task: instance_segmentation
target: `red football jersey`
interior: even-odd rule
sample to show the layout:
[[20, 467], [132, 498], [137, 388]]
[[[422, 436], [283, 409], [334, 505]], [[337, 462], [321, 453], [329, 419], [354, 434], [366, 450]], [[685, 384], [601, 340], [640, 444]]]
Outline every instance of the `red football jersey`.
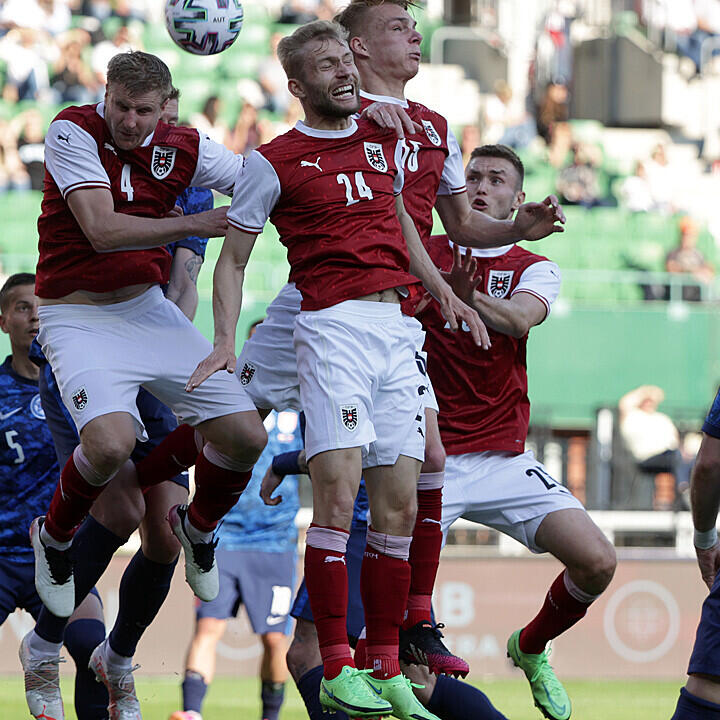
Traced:
[[399, 163], [400, 146], [394, 133], [383, 130], [361, 118], [346, 130], [336, 131], [316, 130], [300, 123], [293, 129], [251, 153], [238, 177], [228, 218], [230, 224], [245, 232], [259, 234], [268, 218], [272, 221], [288, 251], [290, 279], [302, 293], [302, 310], [316, 310], [381, 290], [417, 282], [409, 272], [409, 255], [395, 209], [395, 196], [402, 188], [402, 169]]
[[[447, 453], [451, 455], [488, 451], [523, 452], [528, 429], [530, 405], [527, 393], [526, 348], [527, 336], [519, 339], [488, 329], [493, 346], [487, 351], [478, 349], [468, 331], [450, 332], [436, 302], [432, 302], [419, 316], [426, 332], [426, 348], [428, 356], [428, 372], [433, 384], [440, 410], [438, 418], [442, 441]], [[548, 311], [559, 290], [560, 278], [557, 266], [545, 258], [514, 245], [507, 249], [475, 255], [482, 281], [477, 290], [498, 298], [509, 298], [516, 292], [529, 292], [546, 304]], [[431, 237], [429, 254], [440, 270], [449, 270], [453, 263], [452, 247], [445, 235]]]
[[[393, 97], [374, 95], [361, 91], [362, 110], [376, 102], [400, 105], [404, 108], [412, 120], [422, 126], [423, 130], [413, 135], [408, 135], [402, 142], [402, 158], [405, 177], [403, 192], [403, 199], [406, 210], [413, 220], [423, 243], [427, 246], [433, 227], [432, 212], [437, 194], [456, 194], [466, 190], [461, 150], [445, 118], [421, 104], [413, 101], [403, 101]], [[403, 313], [412, 316], [424, 293], [422, 285], [417, 283], [410, 287], [410, 294], [403, 304]]]
[[88, 188], [108, 188], [112, 194], [116, 212], [152, 218], [164, 217], [174, 206], [177, 198], [190, 184], [206, 184], [229, 193], [239, 162], [229, 150], [220, 150], [206, 138], [201, 138], [195, 129], [169, 126], [161, 123], [140, 148], [126, 152], [116, 147], [104, 118], [102, 104], [67, 108], [60, 113], [50, 125], [46, 139], [44, 195], [38, 224], [39, 238], [39, 257], [36, 279], [36, 294], [45, 298], [58, 298], [77, 290], [104, 292], [135, 284], [167, 282], [171, 258], [164, 248], [97, 253], [84, 235], [65, 199], [73, 190]]

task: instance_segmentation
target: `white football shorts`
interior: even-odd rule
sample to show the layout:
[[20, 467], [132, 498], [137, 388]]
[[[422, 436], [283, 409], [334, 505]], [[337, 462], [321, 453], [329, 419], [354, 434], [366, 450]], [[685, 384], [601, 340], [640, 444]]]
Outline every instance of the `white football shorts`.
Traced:
[[542, 520], [553, 511], [573, 508], [585, 510], [582, 503], [565, 487], [554, 480], [530, 450], [518, 455], [506, 452], [489, 451], [448, 456], [446, 460], [443, 499], [442, 525], [444, 538], [452, 523], [460, 517], [491, 527], [512, 537], [536, 553], [547, 552], [535, 543], [535, 534]]
[[425, 337], [425, 333], [420, 322], [413, 317], [403, 315], [403, 319], [413, 336], [416, 349], [415, 357], [421, 377], [422, 382], [418, 389], [424, 408], [439, 412], [439, 408], [434, 391], [431, 380], [427, 372], [427, 354], [424, 350]]
[[233, 376], [225, 372], [215, 373], [191, 393], [185, 391], [185, 385], [198, 363], [212, 351], [212, 345], [174, 304], [165, 298], [159, 286], [154, 286], [143, 294], [128, 301], [107, 305], [60, 304], [39, 306], [40, 329], [38, 339], [56, 377], [63, 400], [79, 430], [92, 419], [113, 412], [127, 412], [134, 418], [138, 440], [148, 439], [136, 405], [136, 396], [141, 385], [173, 410], [181, 422], [196, 425], [206, 420], [256, 408], [252, 400]]
[[252, 337], [246, 340], [236, 365], [236, 375], [241, 385], [259, 408], [281, 411], [287, 409], [301, 410], [296, 356], [293, 341], [293, 334], [296, 318], [300, 311], [302, 296], [293, 283], [287, 283], [267, 308], [265, 320], [257, 326]]
[[363, 468], [394, 464], [401, 454], [423, 461], [425, 432], [423, 404], [418, 390], [421, 380], [415, 357], [415, 339], [403, 319], [398, 304], [351, 300], [318, 311], [302, 312], [297, 317], [294, 336], [300, 384], [301, 403], [306, 415], [306, 450], [308, 459], [321, 452], [340, 448], [363, 447]]

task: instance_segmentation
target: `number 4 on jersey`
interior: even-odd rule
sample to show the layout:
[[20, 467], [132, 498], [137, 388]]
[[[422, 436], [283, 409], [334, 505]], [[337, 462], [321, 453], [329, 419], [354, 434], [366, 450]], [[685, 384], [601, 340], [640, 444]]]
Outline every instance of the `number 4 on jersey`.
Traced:
[[362, 171], [357, 171], [354, 176], [355, 184], [359, 198], [355, 198], [353, 194], [353, 188], [351, 179], [346, 174], [342, 173], [337, 175], [337, 184], [345, 184], [345, 189], [347, 201], [346, 206], [352, 205], [358, 202], [362, 199], [367, 199], [372, 200], [373, 196], [372, 192], [365, 182]]

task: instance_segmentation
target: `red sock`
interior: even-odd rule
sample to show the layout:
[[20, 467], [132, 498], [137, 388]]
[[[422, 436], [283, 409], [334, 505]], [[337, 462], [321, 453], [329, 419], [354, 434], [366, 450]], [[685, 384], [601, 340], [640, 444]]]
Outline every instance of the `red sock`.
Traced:
[[79, 526], [87, 515], [94, 501], [104, 489], [105, 485], [92, 485], [85, 480], [77, 469], [73, 455], [71, 455], [61, 473], [60, 481], [55, 491], [47, 514], [45, 518], [45, 528], [51, 537], [61, 542], [65, 542], [71, 540]]
[[358, 638], [354, 654], [355, 666], [359, 669], [365, 669], [367, 666], [367, 638]]
[[398, 675], [400, 671], [398, 658], [399, 652], [399, 632], [407, 602], [407, 595], [410, 584], [411, 569], [408, 561], [400, 558], [386, 555], [368, 543], [363, 560], [361, 574], [361, 593], [364, 607], [367, 635], [367, 654], [366, 667], [373, 669], [373, 676], [379, 679], [386, 679]]
[[547, 594], [543, 605], [536, 617], [522, 630], [519, 639], [519, 647], [522, 652], [533, 654], [539, 654], [543, 652], [548, 641], [556, 637], [579, 621], [587, 613], [590, 603], [580, 601], [571, 595], [566, 587], [564, 575], [568, 571], [564, 570], [554, 581]]
[[[347, 638], [347, 623], [348, 581], [344, 549], [347, 543], [348, 532], [339, 528], [318, 526], [312, 523], [308, 531], [304, 562], [305, 581], [318, 637], [320, 652], [323, 660], [324, 676], [328, 679], [334, 679], [345, 665], [355, 667]], [[330, 547], [316, 547], [322, 545]]]
[[253, 471], [239, 472], [222, 468], [209, 461], [202, 451], [197, 456], [195, 464], [195, 480], [196, 488], [194, 497], [188, 508], [188, 519], [195, 528], [203, 532], [212, 532], [223, 517], [236, 503], [240, 495], [247, 485]]
[[422, 621], [431, 621], [431, 600], [438, 568], [440, 552], [442, 547], [442, 487], [434, 489], [419, 489], [417, 493], [418, 509], [409, 558], [409, 562], [412, 570], [406, 617], [403, 623], [403, 628], [408, 629]]
[[198, 455], [198, 451], [195, 440], [195, 429], [187, 424], [182, 424], [166, 436], [162, 442], [158, 445], [144, 458], [136, 464], [139, 485], [144, 490], [152, 486], [171, 479], [178, 474], [195, 464]]

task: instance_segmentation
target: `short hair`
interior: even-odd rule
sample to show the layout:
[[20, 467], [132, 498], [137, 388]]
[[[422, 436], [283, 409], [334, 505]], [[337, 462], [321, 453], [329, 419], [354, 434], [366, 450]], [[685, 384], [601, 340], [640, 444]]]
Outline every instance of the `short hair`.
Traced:
[[359, 35], [366, 28], [366, 20], [368, 12], [372, 8], [387, 4], [395, 5], [405, 10], [418, 6], [411, 0], [351, 0], [350, 4], [345, 7], [342, 11], [335, 16], [334, 20], [345, 28], [348, 31], [350, 39]]
[[248, 339], [253, 333], [253, 332], [257, 327], [258, 326], [263, 323], [265, 318], [261, 318], [256, 320], [252, 323], [250, 325], [248, 328]]
[[167, 99], [170, 100], [178, 100], [179, 102], [179, 98], [181, 93], [180, 89], [173, 86], [169, 94]]
[[107, 82], [108, 86], [112, 84], [122, 86], [133, 97], [157, 90], [161, 93], [163, 103], [169, 97], [173, 89], [171, 73], [167, 66], [161, 59], [154, 55], [140, 51], [130, 51], [114, 55], [108, 63], [107, 76]]
[[348, 36], [347, 31], [337, 23], [323, 20], [317, 20], [298, 27], [290, 36], [285, 37], [279, 42], [277, 50], [278, 57], [288, 79], [302, 79], [305, 63], [305, 48], [308, 43], [315, 40], [335, 40], [342, 44], [346, 44]]
[[485, 145], [477, 147], [471, 152], [470, 159], [471, 160], [477, 157], [488, 157], [505, 159], [513, 165], [518, 175], [519, 180], [518, 189], [522, 189], [524, 178], [524, 166], [518, 155], [509, 147], [505, 145], [495, 144], [497, 145]]
[[8, 307], [11, 291], [16, 287], [35, 284], [35, 274], [31, 273], [16, 273], [9, 277], [0, 289], [0, 311], [4, 312]]

